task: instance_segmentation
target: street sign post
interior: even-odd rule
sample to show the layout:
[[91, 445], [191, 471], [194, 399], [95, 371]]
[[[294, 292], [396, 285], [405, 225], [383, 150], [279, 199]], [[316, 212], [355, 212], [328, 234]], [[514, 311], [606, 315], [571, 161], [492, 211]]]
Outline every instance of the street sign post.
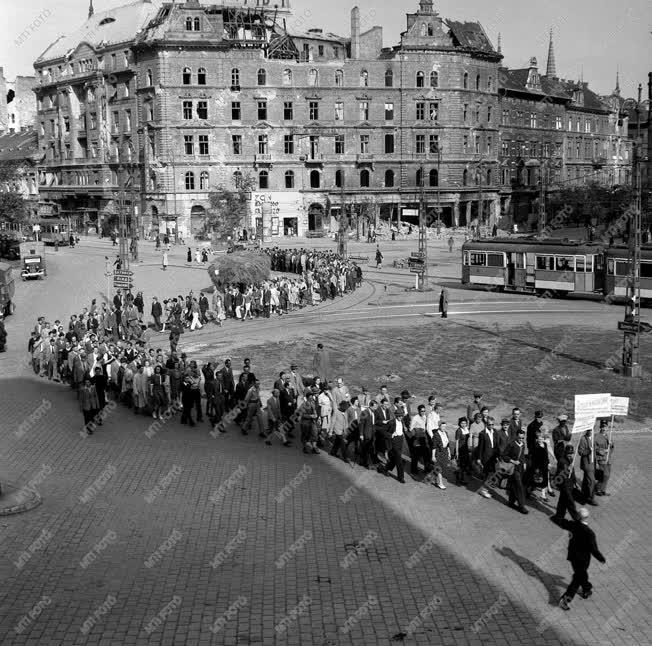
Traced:
[[115, 270], [113, 273], [113, 283], [115, 288], [120, 288], [133, 289], [133, 271], [127, 270]]

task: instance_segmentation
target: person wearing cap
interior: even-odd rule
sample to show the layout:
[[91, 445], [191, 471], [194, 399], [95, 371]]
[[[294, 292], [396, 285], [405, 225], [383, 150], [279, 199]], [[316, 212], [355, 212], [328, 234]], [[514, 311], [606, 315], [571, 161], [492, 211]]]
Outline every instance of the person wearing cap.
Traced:
[[310, 388], [304, 391], [304, 401], [298, 410], [299, 419], [300, 421], [301, 441], [303, 445], [303, 452], [306, 453], [312, 452], [318, 455], [319, 451], [316, 445], [317, 435], [317, 413], [315, 401], [315, 396]]
[[547, 495], [549, 484], [549, 450], [543, 434], [543, 428], [538, 428], [535, 432], [535, 440], [528, 452], [527, 489], [529, 497], [536, 491], [543, 501], [547, 501]]
[[526, 440], [528, 455], [532, 453], [534, 445], [536, 441], [536, 434], [537, 430], [543, 430], [543, 415], [542, 411], [537, 410], [539, 411], [535, 411], [534, 419], [529, 423], [527, 427]]
[[555, 514], [549, 518], [552, 521], [559, 524], [565, 519], [566, 512], [569, 512], [573, 520], [578, 520], [578, 512], [575, 504], [574, 493], [576, 482], [575, 473], [573, 465], [574, 447], [570, 444], [565, 446], [564, 453], [558, 460], [556, 473], [554, 479], [555, 486], [559, 489], [559, 498]]
[[512, 415], [509, 421], [509, 442], [515, 441], [523, 427], [523, 423], [521, 417], [521, 413], [520, 408], [514, 407], [512, 410]]
[[553, 450], [555, 458], [558, 460], [563, 457], [566, 445], [571, 441], [571, 430], [568, 426], [568, 417], [565, 413], [558, 416], [558, 425], [553, 429], [552, 434]]
[[599, 505], [595, 500], [595, 464], [593, 446], [593, 427], [586, 430], [585, 434], [579, 440], [577, 452], [580, 457], [580, 468], [583, 473], [583, 479], [581, 487], [584, 500], [584, 504], [595, 506]]
[[610, 494], [606, 492], [608, 482], [610, 477], [611, 457], [614, 447], [613, 443], [609, 441], [608, 435], [609, 421], [603, 418], [600, 422], [600, 428], [599, 433], [595, 438], [595, 473], [596, 481], [595, 494], [601, 496], [609, 496]]
[[509, 434], [510, 420], [509, 418], [502, 418], [500, 428], [495, 432], [496, 434], [498, 445], [498, 454], [501, 455], [507, 450], [507, 448], [512, 441]]
[[589, 580], [588, 571], [592, 556], [602, 563], [606, 564], [606, 559], [599, 550], [595, 533], [588, 525], [589, 511], [583, 507], [579, 509], [578, 520], [570, 521], [564, 520], [560, 525], [572, 534], [569, 541], [567, 560], [572, 564], [573, 576], [570, 584], [560, 600], [559, 607], [566, 611], [570, 610], [570, 604], [578, 590], [581, 588], [581, 596], [584, 600], [591, 596], [593, 587]]
[[480, 413], [482, 409], [482, 403], [481, 405], [483, 395], [479, 392], [475, 392], [473, 396], [473, 400], [467, 407], [467, 411], [466, 415], [469, 425], [473, 423], [476, 413]]

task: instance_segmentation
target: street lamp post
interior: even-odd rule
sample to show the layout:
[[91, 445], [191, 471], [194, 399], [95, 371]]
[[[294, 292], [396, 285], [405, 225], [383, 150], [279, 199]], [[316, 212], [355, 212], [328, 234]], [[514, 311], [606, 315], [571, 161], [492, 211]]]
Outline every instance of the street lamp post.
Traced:
[[424, 192], [424, 169], [422, 164], [419, 171], [420, 178], [419, 185], [420, 190], [419, 199], [419, 225], [418, 254], [422, 267], [419, 273], [417, 273], [417, 287], [418, 291], [425, 291], [428, 283], [427, 234], [426, 211]]

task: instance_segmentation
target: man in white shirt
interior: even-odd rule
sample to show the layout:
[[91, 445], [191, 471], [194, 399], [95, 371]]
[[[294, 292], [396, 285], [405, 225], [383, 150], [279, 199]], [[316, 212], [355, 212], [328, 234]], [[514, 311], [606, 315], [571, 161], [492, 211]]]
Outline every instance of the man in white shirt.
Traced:
[[405, 483], [402, 453], [404, 436], [403, 420], [406, 414], [405, 405], [401, 398], [395, 398], [394, 403], [394, 417], [390, 421], [387, 433], [390, 438], [388, 443], [389, 447], [389, 458], [385, 466], [380, 466], [378, 471], [389, 477], [389, 472], [396, 468], [397, 470], [397, 479], [399, 483]]
[[441, 405], [435, 403], [431, 410], [427, 414], [426, 430], [428, 435], [431, 440], [433, 439], [435, 433], [439, 430], [441, 415]]
[[431, 471], [431, 452], [426, 429], [427, 425], [426, 407], [422, 404], [418, 406], [418, 413], [411, 418], [408, 445], [410, 449], [411, 459], [411, 471], [412, 475], [418, 475], [418, 462], [420, 458], [423, 463], [425, 472]]
[[343, 379], [340, 377], [337, 378], [336, 386], [332, 389], [331, 393], [333, 401], [334, 408], [337, 408], [341, 402], [350, 400], [350, 395], [347, 387], [343, 383]]

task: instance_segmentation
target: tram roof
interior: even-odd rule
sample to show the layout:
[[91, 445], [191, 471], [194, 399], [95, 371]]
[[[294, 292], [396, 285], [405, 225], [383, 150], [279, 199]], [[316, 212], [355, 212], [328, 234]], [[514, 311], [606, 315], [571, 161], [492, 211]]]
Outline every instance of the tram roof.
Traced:
[[464, 242], [463, 250], [510, 252], [516, 251], [527, 252], [573, 254], [594, 254], [601, 253], [604, 249], [604, 244], [600, 242], [589, 243], [558, 238], [550, 238], [538, 240], [534, 238], [493, 238]]

